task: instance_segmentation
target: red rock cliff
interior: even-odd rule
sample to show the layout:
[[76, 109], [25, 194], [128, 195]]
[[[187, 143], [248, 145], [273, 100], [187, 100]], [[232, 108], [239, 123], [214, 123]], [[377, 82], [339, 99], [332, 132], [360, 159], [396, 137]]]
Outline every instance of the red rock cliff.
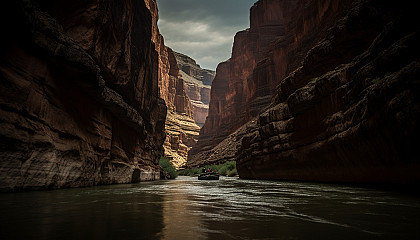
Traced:
[[164, 39], [157, 26], [158, 17], [158, 12], [156, 0], [147, 0], [146, 3], [152, 14], [152, 39], [155, 44], [155, 48], [159, 55], [159, 87], [161, 96], [165, 101], [168, 109], [165, 126], [166, 138], [164, 145], [165, 154], [177, 168], [185, 164], [188, 154], [189, 149], [196, 143], [200, 128], [195, 123], [194, 118], [194, 109], [190, 99], [187, 94], [185, 81], [180, 72], [175, 53], [169, 48], [164, 45]]
[[152, 43], [152, 16], [143, 1], [39, 1], [24, 0], [1, 2], [1, 26], [5, 34], [0, 51], [0, 75], [1, 79], [0, 96], [0, 190], [39, 189], [89, 186], [101, 184], [124, 183], [159, 179], [160, 169], [158, 161], [163, 152], [164, 130], [166, 107], [158, 92], [158, 55]]
[[181, 76], [184, 81], [184, 84], [186, 89], [186, 93], [190, 100], [192, 105], [193, 113], [193, 117], [198, 126], [203, 126], [206, 118], [208, 114], [208, 110], [210, 99], [210, 93], [211, 85], [215, 75], [214, 71], [203, 69], [198, 65], [194, 59], [183, 54], [179, 53], [175, 53]]
[[[284, 12], [290, 11], [294, 9], [295, 5], [294, 1], [273, 1], [265, 0], [257, 2], [251, 9], [250, 23], [250, 29], [243, 31], [237, 33], [235, 37], [229, 67], [225, 64], [220, 69], [224, 73], [217, 74], [221, 78], [217, 81], [227, 81], [227, 88], [223, 89], [223, 93], [216, 91], [211, 91], [211, 100], [220, 101], [221, 96], [223, 96], [223, 109], [210, 108], [207, 120], [202, 129], [199, 138], [199, 144], [194, 147], [190, 153], [190, 165], [194, 162], [199, 162], [207, 157], [203, 157], [204, 151], [218, 144], [219, 140], [229, 135], [245, 123], [257, 115], [263, 108], [269, 104], [272, 95], [275, 91], [276, 87], [276, 81], [263, 81], [260, 79], [253, 79], [253, 74], [258, 62], [264, 60], [267, 49], [275, 40], [284, 36], [285, 32], [285, 25]], [[225, 77], [227, 73], [230, 77]]]
[[[278, 91], [271, 107], [261, 114], [242, 139], [236, 155], [238, 171], [242, 178], [254, 178], [344, 182], [410, 184], [420, 181], [420, 163], [417, 157], [418, 153], [414, 141], [420, 130], [414, 123], [418, 121], [420, 109], [418, 81], [420, 64], [417, 44], [419, 37], [419, 28], [410, 26], [412, 22], [418, 22], [418, 15], [409, 4], [398, 6], [382, 1], [370, 1], [354, 1], [350, 9], [342, 14], [335, 14], [338, 18], [335, 23], [307, 53], [300, 65], [292, 71], [288, 71], [278, 86]], [[304, 32], [301, 36], [305, 39]]]
[[209, 156], [212, 152], [212, 148], [222, 141], [232, 130], [229, 122], [223, 122], [221, 119], [226, 109], [226, 94], [229, 88], [230, 70], [230, 61], [226, 61], [218, 65], [216, 71], [216, 75], [212, 83], [211, 94], [210, 92], [211, 100], [209, 106], [209, 113], [210, 113], [206, 119], [205, 125], [201, 128], [198, 142], [189, 152], [190, 156], [187, 162], [188, 166], [194, 166], [205, 165], [213, 161], [209, 161]]
[[[420, 53], [417, 44], [420, 30], [411, 23], [420, 21], [413, 4], [398, 5], [385, 1], [366, 0], [359, 1], [296, 0], [293, 11], [282, 11], [285, 33], [270, 46], [256, 66], [249, 81], [255, 84], [255, 91], [270, 82], [278, 83], [271, 104], [255, 118], [244, 125], [208, 151], [207, 162], [236, 160], [239, 175], [243, 178], [300, 180], [337, 182], [384, 183], [405, 184], [418, 182], [420, 178], [420, 163], [417, 157], [416, 137], [419, 133], [419, 128], [415, 123], [419, 121], [420, 105], [419, 79]], [[262, 92], [274, 91], [270, 88]]]

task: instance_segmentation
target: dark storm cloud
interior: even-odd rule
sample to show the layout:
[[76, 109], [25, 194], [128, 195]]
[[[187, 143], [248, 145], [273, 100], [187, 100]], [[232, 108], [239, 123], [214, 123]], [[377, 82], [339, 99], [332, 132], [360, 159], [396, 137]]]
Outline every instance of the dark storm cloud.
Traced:
[[230, 57], [233, 39], [235, 33], [249, 27], [249, 10], [256, 0], [157, 0], [159, 9], [159, 27], [162, 34], [164, 36], [166, 45], [177, 51], [188, 55], [195, 59], [202, 67], [210, 69], [215, 69], [218, 63], [228, 59]]

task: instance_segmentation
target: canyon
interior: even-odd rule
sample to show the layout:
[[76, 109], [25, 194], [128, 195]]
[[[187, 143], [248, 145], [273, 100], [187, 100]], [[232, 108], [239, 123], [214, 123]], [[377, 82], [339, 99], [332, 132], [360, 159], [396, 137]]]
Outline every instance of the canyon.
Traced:
[[175, 56], [179, 67], [181, 76], [184, 80], [184, 84], [186, 89], [186, 93], [190, 100], [192, 105], [193, 114], [193, 118], [198, 126], [202, 127], [204, 124], [208, 113], [210, 98], [210, 91], [212, 82], [215, 76], [215, 72], [207, 69], [203, 69], [197, 64], [195, 60], [190, 57], [180, 53], [175, 52]]
[[164, 155], [179, 169], [235, 161], [240, 178], [358, 183], [412, 184], [420, 181], [420, 164], [416, 150], [420, 116], [419, 91], [419, 28], [415, 23], [420, 22], [413, 3], [398, 4], [376, 0], [258, 0], [250, 10], [250, 28], [235, 34], [231, 58], [219, 64], [215, 72], [201, 68], [195, 60], [166, 46], [158, 27], [159, 14], [156, 0], [114, 2], [103, 0], [76, 1], [30, 0], [7, 0], [1, 3], [0, 20], [4, 34], [0, 51], [0, 191], [40, 190], [148, 181], [166, 177], [158, 161]]
[[160, 98], [158, 82], [159, 58], [152, 40], [152, 16], [144, 1], [133, 1], [115, 2], [95, 0], [89, 1], [50, 1], [22, 0], [2, 2], [1, 15], [1, 24], [4, 34], [1, 48], [0, 71], [1, 82], [0, 93], [0, 190], [7, 191], [66, 188], [143, 181], [160, 179], [161, 170], [158, 162], [164, 151], [166, 107], [164, 100]]
[[164, 44], [164, 38], [160, 33], [158, 27], [158, 21], [159, 17], [157, 3], [155, 0], [146, 2], [152, 16], [152, 40], [159, 55], [159, 69], [158, 74], [160, 95], [165, 101], [167, 108], [167, 115], [165, 125], [166, 138], [164, 144], [164, 154], [176, 168], [183, 167], [186, 163], [189, 150], [196, 144], [200, 129], [199, 125], [203, 124], [207, 115], [211, 83], [214, 77], [214, 71], [202, 69], [193, 59], [183, 54], [175, 52]]
[[[200, 127], [203, 125], [208, 113], [208, 106], [210, 99], [210, 91], [211, 85], [215, 72], [210, 70], [203, 69], [191, 58], [183, 54], [172, 51], [170, 48], [167, 48], [169, 63], [171, 70], [169, 74], [169, 84], [161, 87], [161, 96], [171, 96], [166, 99], [168, 111], [165, 128], [167, 136], [164, 146], [165, 150], [165, 155], [177, 169], [185, 166], [190, 149], [197, 143], [197, 139], [199, 135]], [[165, 85], [164, 78], [161, 78], [163, 86]]]
[[419, 129], [417, 123], [419, 119], [419, 49], [417, 45], [419, 38], [418, 26], [412, 24], [419, 20], [412, 4], [396, 5], [385, 1], [363, 0], [359, 1], [345, 0], [290, 0], [278, 1], [260, 0], [250, 9], [250, 29], [236, 33], [231, 59], [219, 64], [213, 84], [208, 117], [200, 133], [198, 142], [191, 150], [187, 164], [192, 167], [235, 160], [240, 178], [360, 183], [411, 184], [420, 181], [420, 164], [415, 144]]
[[156, 52], [158, 53], [158, 74], [160, 94], [167, 106], [167, 112], [165, 124], [165, 131], [166, 137], [164, 143], [164, 156], [168, 158], [175, 167], [178, 168], [184, 165], [187, 159], [189, 149], [196, 143], [200, 128], [194, 120], [194, 111], [190, 99], [187, 95], [185, 77], [181, 74], [182, 72], [178, 66], [177, 54], [170, 48], [164, 45], [164, 37], [160, 34], [157, 23], [159, 18], [157, 3], [155, 0], [145, 1], [152, 15], [152, 40], [154, 43]]
[[[6, 1], [2, 10], [2, 25], [7, 36], [1, 48], [0, 74], [1, 78], [0, 187], [0, 191], [13, 191], [33, 189], [51, 189], [156, 180], [165, 177], [159, 165], [159, 158], [166, 155], [176, 167], [184, 165], [190, 148], [196, 143], [200, 128], [197, 123], [203, 123], [207, 114], [210, 84], [215, 72], [201, 69], [193, 59], [175, 52], [166, 46], [157, 26], [158, 12], [156, 0], [130, 1], [119, 3], [96, 0], [86, 2], [21, 0], [16, 2]], [[6, 24], [11, 21], [15, 22], [13, 26]]]

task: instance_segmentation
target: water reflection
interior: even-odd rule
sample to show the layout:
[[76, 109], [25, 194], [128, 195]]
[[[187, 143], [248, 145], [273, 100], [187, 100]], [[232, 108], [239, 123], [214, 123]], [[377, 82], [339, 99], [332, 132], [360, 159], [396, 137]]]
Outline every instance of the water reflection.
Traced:
[[203, 229], [204, 227], [201, 222], [201, 217], [194, 213], [197, 213], [197, 209], [191, 203], [196, 201], [195, 197], [191, 193], [187, 187], [185, 181], [167, 181], [166, 188], [164, 192], [163, 215], [163, 219], [164, 227], [159, 235], [160, 239], [170, 240], [171, 239], [206, 239]]
[[80, 189], [71, 189], [56, 191], [7, 194], [0, 194], [0, 239], [232, 239], [312, 239], [316, 238], [333, 239], [414, 239], [420, 234], [420, 202], [418, 198], [390, 192], [343, 186], [317, 184], [242, 180], [234, 178], [223, 178], [219, 181], [201, 181], [188, 177], [181, 177], [174, 181], [164, 181]]

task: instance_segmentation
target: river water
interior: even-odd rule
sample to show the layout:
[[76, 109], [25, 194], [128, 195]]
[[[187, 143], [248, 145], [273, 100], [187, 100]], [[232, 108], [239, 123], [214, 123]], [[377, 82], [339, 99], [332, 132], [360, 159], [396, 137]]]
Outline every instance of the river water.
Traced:
[[0, 239], [188, 239], [381, 239], [420, 239], [420, 198], [399, 193], [356, 187], [307, 183], [244, 180], [236, 178], [222, 178], [218, 181], [200, 181], [192, 177], [179, 177], [175, 180], [150, 182], [133, 184], [37, 192], [8, 193], [0, 195]]

